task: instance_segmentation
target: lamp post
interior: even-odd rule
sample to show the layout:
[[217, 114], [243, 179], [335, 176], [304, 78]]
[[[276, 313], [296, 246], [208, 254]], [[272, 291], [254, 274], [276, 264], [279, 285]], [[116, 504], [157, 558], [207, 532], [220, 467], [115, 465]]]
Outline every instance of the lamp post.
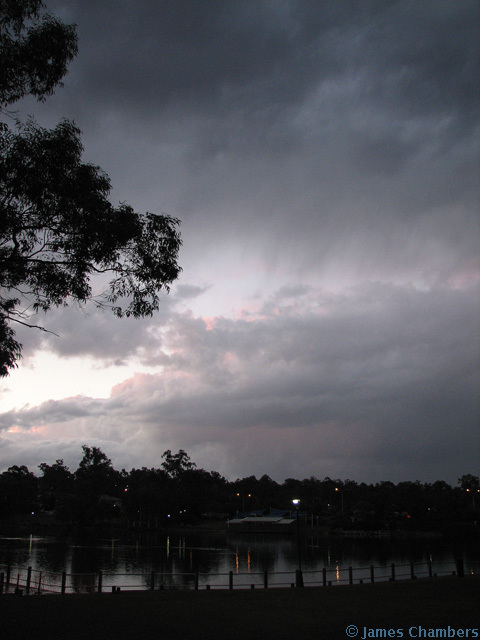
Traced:
[[341, 500], [341, 511], [343, 517], [344, 511], [344, 503], [343, 490], [336, 487], [335, 490], [335, 492], [340, 492]]
[[242, 512], [245, 513], [245, 497], [251, 498], [252, 496], [249, 492], [246, 497], [244, 494], [236, 493], [237, 497], [242, 499]]
[[292, 501], [295, 507], [296, 511], [296, 517], [297, 539], [298, 566], [296, 574], [296, 587], [303, 587], [303, 579], [301, 561], [301, 551], [300, 532], [299, 513], [299, 509], [300, 499], [293, 499]]
[[480, 494], [480, 489], [473, 489], [467, 488], [466, 491], [467, 493], [471, 493], [472, 497], [472, 508], [475, 509], [475, 494], [478, 493]]

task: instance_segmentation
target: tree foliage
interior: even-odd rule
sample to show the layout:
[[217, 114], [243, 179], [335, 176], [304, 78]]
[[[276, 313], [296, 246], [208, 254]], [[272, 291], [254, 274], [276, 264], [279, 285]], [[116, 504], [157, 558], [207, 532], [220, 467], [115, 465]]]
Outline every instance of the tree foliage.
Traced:
[[119, 473], [114, 469], [111, 461], [102, 450], [97, 447], [90, 447], [82, 445], [83, 456], [75, 473], [75, 479], [79, 485], [83, 487], [83, 491], [95, 494], [102, 493], [112, 493], [119, 480]]
[[105, 453], [99, 447], [82, 446], [83, 455], [76, 471], [72, 474], [60, 459], [51, 465], [44, 463], [38, 465], [43, 475], [38, 479], [24, 466], [13, 466], [0, 475], [0, 519], [30, 514], [39, 506], [44, 511], [54, 512], [57, 521], [70, 525], [99, 525], [115, 520], [117, 526], [125, 526], [134, 529], [154, 529], [171, 525], [194, 524], [206, 517], [220, 519], [252, 513], [269, 513], [269, 508], [286, 513], [292, 510], [292, 498], [300, 498], [302, 512], [307, 513], [324, 530], [351, 530], [388, 531], [405, 530], [442, 531], [450, 536], [478, 534], [480, 498], [471, 488], [480, 486], [479, 478], [470, 474], [462, 476], [456, 488], [441, 480], [433, 483], [407, 482], [393, 483], [389, 481], [368, 484], [347, 480], [311, 477], [303, 480], [288, 477], [282, 484], [265, 475], [259, 478], [249, 476], [229, 482], [217, 472], [197, 468], [184, 449], [174, 453], [169, 449], [163, 454], [161, 468], [146, 468], [117, 471]]
[[36, 508], [37, 494], [37, 480], [34, 474], [24, 465], [13, 465], [0, 475], [0, 516], [31, 513], [32, 510]]
[[65, 465], [63, 459], [57, 459], [55, 463], [51, 465], [43, 462], [39, 465], [42, 475], [39, 480], [39, 496], [44, 510], [60, 512], [67, 498], [73, 491], [73, 486], [74, 476]]
[[480, 481], [479, 477], [471, 474], [465, 474], [458, 479], [459, 484], [460, 484], [462, 489], [470, 491], [476, 491], [480, 490]]
[[77, 54], [77, 39], [75, 27], [71, 25], [66, 25], [56, 18], [47, 13], [41, 13], [44, 6], [41, 0], [0, 0], [0, 58], [1, 62], [0, 81], [0, 105], [5, 107], [15, 102], [26, 95], [31, 95], [42, 101], [52, 93], [67, 71], [68, 64]]
[[172, 454], [171, 450], [166, 450], [162, 455], [163, 462], [162, 467], [169, 477], [177, 478], [187, 471], [195, 468], [196, 467], [195, 463], [191, 462], [189, 455], [181, 448], [176, 454]]
[[[71, 122], [65, 119], [50, 131], [30, 120], [24, 124], [17, 120], [12, 128], [0, 123], [0, 375], [6, 375], [20, 357], [21, 345], [16, 341], [12, 322], [33, 326], [31, 316], [74, 301], [83, 305], [90, 301], [100, 307], [110, 307], [117, 316], [144, 317], [159, 309], [159, 293], [177, 278], [180, 271], [177, 260], [181, 242], [177, 219], [166, 215], [137, 213], [127, 203], [114, 207], [108, 199], [111, 188], [110, 179], [99, 167], [82, 162], [81, 131]], [[41, 3], [34, 0], [19, 2], [0, 2], [0, 61], [4, 70], [0, 80], [0, 102], [4, 108], [28, 93], [42, 100], [57, 86], [76, 50], [75, 29], [49, 16], [40, 16]], [[94, 276], [104, 279], [108, 273], [109, 284], [96, 294], [92, 284]]]

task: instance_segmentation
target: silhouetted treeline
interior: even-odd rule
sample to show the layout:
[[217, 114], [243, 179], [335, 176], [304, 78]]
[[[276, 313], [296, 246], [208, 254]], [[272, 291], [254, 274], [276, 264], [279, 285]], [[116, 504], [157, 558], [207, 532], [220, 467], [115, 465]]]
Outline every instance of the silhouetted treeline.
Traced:
[[443, 531], [472, 527], [480, 518], [480, 482], [478, 477], [468, 474], [461, 477], [456, 488], [440, 480], [434, 483], [402, 482], [396, 484], [387, 481], [374, 484], [358, 483], [354, 481], [312, 477], [302, 480], [289, 478], [280, 484], [264, 474], [259, 480], [254, 476], [228, 481], [217, 472], [198, 469], [184, 450], [173, 453], [168, 449], [163, 455], [160, 468], [146, 468], [116, 471], [110, 460], [100, 449], [84, 445], [82, 458], [77, 471], [71, 472], [60, 459], [53, 464], [42, 463], [38, 466], [42, 475], [38, 477], [24, 466], [13, 466], [0, 475], [0, 519], [43, 513], [54, 517], [56, 522], [77, 526], [96, 525], [106, 523], [140, 529], [195, 524], [206, 518], [224, 519], [243, 513], [268, 513], [270, 509], [291, 511], [293, 498], [301, 499], [301, 512], [311, 522], [330, 529], [395, 530], [400, 529]]

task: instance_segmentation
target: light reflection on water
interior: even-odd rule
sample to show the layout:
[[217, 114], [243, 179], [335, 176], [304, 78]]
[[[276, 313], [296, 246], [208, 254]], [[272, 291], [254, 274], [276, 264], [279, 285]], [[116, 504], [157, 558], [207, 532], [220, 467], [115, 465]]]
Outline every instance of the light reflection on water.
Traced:
[[[63, 539], [34, 536], [0, 538], [0, 570], [4, 571], [7, 564], [20, 570], [31, 566], [34, 572], [42, 572], [43, 580], [58, 580], [63, 570], [68, 574], [69, 587], [75, 591], [96, 590], [99, 571], [103, 571], [103, 583], [105, 590], [115, 585], [124, 588], [150, 588], [154, 571], [154, 587], [192, 588], [198, 571], [200, 586], [228, 586], [230, 571], [236, 586], [263, 586], [264, 576], [267, 571], [269, 585], [286, 586], [294, 582], [299, 559], [295, 537], [242, 536], [213, 533], [178, 535], [157, 534], [138, 538], [121, 537], [117, 532], [115, 537], [99, 539], [91, 538], [77, 538]], [[389, 540], [335, 539], [306, 537], [302, 542], [302, 563], [306, 584], [321, 584], [325, 578], [333, 584], [349, 583], [349, 567], [353, 568], [355, 582], [370, 580], [370, 565], [375, 566], [375, 579], [388, 579], [391, 574], [391, 564], [395, 562], [397, 578], [409, 577], [413, 561], [418, 575], [427, 574], [427, 561], [432, 562], [438, 574], [451, 573], [455, 568], [454, 560], [460, 556], [464, 558], [466, 572], [480, 572], [480, 555], [476, 548], [440, 541], [422, 540], [393, 542]]]

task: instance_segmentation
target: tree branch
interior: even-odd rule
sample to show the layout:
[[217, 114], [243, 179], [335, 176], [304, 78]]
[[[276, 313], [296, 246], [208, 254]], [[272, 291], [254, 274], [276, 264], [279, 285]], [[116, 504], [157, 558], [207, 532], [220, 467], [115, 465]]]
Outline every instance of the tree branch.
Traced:
[[29, 328], [34, 328], [39, 330], [56, 336], [56, 337], [60, 337], [59, 335], [52, 331], [40, 326], [36, 325], [31, 325], [16, 318], [12, 316], [9, 316], [10, 321], [15, 322]]

